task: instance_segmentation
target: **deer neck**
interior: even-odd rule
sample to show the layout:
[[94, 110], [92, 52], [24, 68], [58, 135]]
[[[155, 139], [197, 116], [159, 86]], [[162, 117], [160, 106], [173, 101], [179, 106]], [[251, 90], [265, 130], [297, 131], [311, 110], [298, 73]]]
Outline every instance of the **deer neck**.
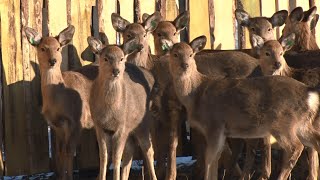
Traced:
[[174, 77], [174, 85], [176, 93], [179, 99], [183, 104], [183, 105], [187, 107], [187, 109], [192, 108], [193, 102], [195, 101], [196, 95], [199, 90], [200, 87], [206, 79], [204, 75], [203, 75], [197, 71], [194, 71], [194, 73], [191, 73], [187, 75], [179, 76]]
[[128, 62], [136, 65], [137, 66], [143, 67], [150, 70], [151, 68], [151, 64], [150, 49], [148, 45], [147, 48], [143, 48], [140, 52], [136, 52], [130, 55], [129, 54], [128, 61]]
[[41, 87], [43, 96], [44, 96], [48, 93], [50, 93], [50, 87], [52, 87], [52, 85], [64, 85], [64, 81], [61, 70], [60, 71], [60, 66], [56, 65], [55, 67], [47, 69], [42, 69], [40, 73], [41, 73]]
[[123, 94], [124, 89], [123, 88], [123, 76], [118, 77], [116, 80], [112, 78], [106, 78], [105, 75], [102, 75], [100, 73], [98, 78], [97, 78], [98, 92], [98, 94], [101, 94], [101, 96], [99, 95], [102, 99], [103, 96], [105, 103], [108, 107], [119, 108], [121, 107], [122, 101], [124, 95]]

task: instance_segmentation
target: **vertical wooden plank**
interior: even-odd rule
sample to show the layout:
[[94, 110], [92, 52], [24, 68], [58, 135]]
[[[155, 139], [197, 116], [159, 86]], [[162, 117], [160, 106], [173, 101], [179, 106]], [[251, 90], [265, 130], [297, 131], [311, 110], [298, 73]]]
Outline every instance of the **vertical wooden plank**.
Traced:
[[204, 35], [207, 37], [206, 49], [208, 49], [211, 47], [210, 32], [209, 22], [209, 18], [208, 1], [201, 1], [195, 0], [191, 0], [189, 1], [190, 19], [190, 26], [189, 37], [190, 41], [199, 36]]
[[[289, 8], [289, 0], [276, 0], [276, 4], [277, 8], [276, 10], [278, 11], [283, 10], [288, 10], [289, 14], [290, 13]], [[282, 34], [282, 31], [284, 27], [284, 25], [278, 28], [277, 29], [277, 38], [280, 38]]]
[[[315, 29], [315, 35], [317, 44], [319, 44], [320, 42], [320, 27], [319, 22], [318, 22]], [[312, 0], [310, 4], [310, 7], [316, 6], [319, 7], [320, 5], [320, 0]]]
[[132, 23], [133, 21], [134, 23], [134, 11], [133, 6], [134, 8], [133, 0], [119, 0], [120, 6], [120, 15], [127, 20]]
[[296, 7], [297, 7], [301, 6], [305, 12], [307, 10], [310, 8], [309, 1], [310, 0], [296, 0]]
[[[58, 35], [61, 31], [67, 27], [67, 1], [65, 0], [45, 0], [47, 1], [48, 11], [48, 24], [49, 34], [50, 36], [54, 36]], [[61, 66], [61, 70], [64, 71], [68, 70], [69, 69], [68, 64], [68, 48], [64, 47], [62, 51], [62, 56], [63, 60]]]
[[276, 5], [275, 1], [265, 0], [260, 0], [261, 2], [261, 15], [266, 17], [270, 17], [274, 14], [276, 10], [276, 6], [274, 5]]
[[[153, 14], [155, 11], [155, 4], [156, 4], [155, 0], [147, 0], [149, 1], [143, 0], [145, 1], [140, 1], [140, 9], [141, 13], [139, 18], [142, 19], [143, 12], [144, 13]], [[154, 54], [154, 39], [152, 35], [150, 33], [149, 40], [150, 38], [149, 43], [149, 44], [151, 51], [152, 54]]]
[[215, 19], [214, 24], [215, 22], [214, 29], [214, 33], [215, 39], [214, 46], [215, 48], [220, 47], [222, 47], [218, 49], [235, 49], [235, 38], [234, 33], [235, 35], [234, 28], [235, 28], [234, 24], [235, 18], [234, 14], [235, 8], [235, 3], [233, 0], [225, 1], [219, 1], [215, 0], [214, 3]]
[[[243, 7], [244, 10], [249, 13], [250, 16], [253, 17], [261, 16], [260, 9], [260, 0], [241, 0]], [[244, 35], [245, 37], [245, 46], [241, 48], [251, 48], [250, 40], [249, 37], [249, 33], [247, 29], [245, 28], [244, 27], [245, 31]]]
[[81, 58], [81, 54], [88, 46], [87, 41], [87, 37], [92, 35], [91, 34], [91, 28], [92, 6], [95, 6], [95, 0], [77, 1], [71, 0], [70, 10], [71, 12], [71, 24], [75, 26], [75, 32], [72, 45], [69, 46], [69, 51], [73, 52], [71, 56], [69, 56], [69, 62], [70, 62], [69, 66], [70, 68], [72, 63], [72, 68], [76, 68], [82, 65], [85, 65], [90, 63], [92, 63]]
[[[0, 176], [4, 176], [4, 165], [3, 161], [2, 152], [4, 151], [3, 146], [4, 133], [3, 122], [4, 121], [3, 117], [3, 93], [2, 88], [3, 90], [2, 71], [2, 52], [1, 48], [0, 49]], [[0, 4], [0, 36], [1, 34], [1, 16], [3, 9], [3, 1], [1, 1]], [[0, 39], [0, 47], [1, 47], [1, 37]]]
[[110, 44], [115, 44], [116, 42], [116, 33], [112, 26], [111, 18], [111, 14], [115, 12], [116, 12], [116, 0], [97, 0], [98, 4], [98, 12], [99, 28], [99, 32], [104, 32], [107, 34], [109, 41]]
[[29, 174], [29, 155], [27, 141], [25, 111], [23, 82], [23, 67], [21, 47], [20, 20], [20, 0], [6, 0], [3, 10], [1, 13], [1, 42], [2, 53], [4, 54], [2, 63], [4, 72], [3, 71], [4, 93], [5, 128], [6, 136], [5, 134], [6, 171], [6, 175], [12, 175]]
[[[26, 136], [28, 143], [28, 151], [30, 174], [37, 173], [49, 171], [48, 137], [47, 124], [43, 118], [41, 114], [41, 98], [40, 75], [39, 67], [37, 58], [36, 49], [30, 45], [23, 31], [22, 32], [22, 52], [23, 78], [24, 96], [25, 116], [27, 136]], [[21, 18], [22, 26], [25, 27], [27, 26], [35, 29], [41, 33], [42, 31], [42, 16], [43, 0], [35, 0], [31, 1], [25, 0], [21, 0], [21, 11], [22, 9]]]
[[166, 0], [165, 6], [166, 10], [165, 20], [170, 21], [172, 21], [178, 16], [179, 12], [179, 3], [178, 5], [176, 0]]

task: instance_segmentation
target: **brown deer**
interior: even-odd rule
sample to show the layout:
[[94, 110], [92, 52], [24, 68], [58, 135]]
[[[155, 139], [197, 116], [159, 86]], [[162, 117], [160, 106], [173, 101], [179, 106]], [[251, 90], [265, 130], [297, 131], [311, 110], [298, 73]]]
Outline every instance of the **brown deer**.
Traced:
[[256, 78], [240, 79], [222, 78], [212, 79], [198, 72], [194, 57], [196, 53], [204, 48], [206, 41], [206, 37], [202, 36], [192, 41], [190, 44], [184, 43], [179, 43], [172, 46], [170, 53], [169, 67], [176, 93], [179, 99], [187, 109], [188, 115], [188, 120], [190, 125], [198, 129], [205, 137], [207, 145], [204, 151], [206, 163], [206, 172], [205, 179], [218, 179], [217, 163], [225, 142], [226, 137], [243, 138], [260, 138], [265, 137], [271, 134], [275, 137], [280, 145], [285, 151], [284, 159], [281, 172], [278, 179], [287, 179], [303, 149], [303, 145], [314, 147], [320, 153], [320, 135], [318, 130], [318, 126], [314, 125], [318, 122], [317, 116], [319, 109], [319, 92], [291, 78], [280, 76], [273, 76]]
[[36, 46], [41, 75], [41, 88], [43, 103], [42, 112], [46, 120], [55, 133], [56, 139], [56, 145], [55, 150], [56, 156], [57, 179], [72, 179], [73, 175], [73, 158], [80, 133], [82, 128], [92, 128], [93, 124], [89, 107], [89, 95], [92, 82], [77, 72], [65, 71], [67, 72], [61, 72], [60, 66], [62, 61], [61, 49], [71, 41], [75, 31], [74, 26], [70, 25], [55, 37], [43, 37], [34, 29], [27, 27], [24, 30], [28, 40], [32, 46]]
[[291, 51], [295, 51], [300, 52], [298, 51], [314, 50], [319, 49], [314, 36], [312, 33], [312, 31], [315, 27], [318, 20], [318, 15], [316, 15], [317, 7], [315, 6], [304, 12], [302, 8], [300, 7], [295, 8], [290, 14], [285, 23], [285, 25], [282, 32], [282, 36], [285, 37], [289, 35], [290, 34], [295, 33], [296, 37], [295, 40], [295, 44], [292, 48]]
[[[137, 39], [132, 39], [128, 41], [121, 46], [111, 45], [104, 46], [99, 40], [91, 37], [88, 41], [92, 50], [99, 55], [99, 73], [92, 86], [90, 102], [90, 107], [97, 135], [97, 139], [99, 144], [100, 158], [100, 168], [99, 179], [102, 180], [106, 179], [106, 171], [108, 156], [108, 142], [111, 141], [112, 145], [112, 158], [114, 166], [113, 179], [120, 180], [120, 165], [123, 152], [125, 148], [126, 142], [129, 136], [133, 136], [138, 143], [147, 161], [148, 168], [152, 179], [157, 179], [153, 165], [154, 161], [153, 156], [154, 152], [151, 140], [150, 128], [152, 124], [152, 119], [148, 110], [150, 106], [150, 96], [154, 81], [152, 74], [144, 69], [126, 62], [128, 57], [137, 51], [141, 52], [142, 47], [139, 43]], [[124, 166], [128, 168], [124, 171], [129, 171], [132, 159], [132, 154], [124, 158]], [[128, 177], [121, 176], [123, 179]]]
[[[262, 71], [265, 75], [278, 75], [290, 77], [302, 82], [310, 87], [314, 87], [315, 88], [319, 87], [320, 83], [320, 68], [306, 69], [296, 69], [288, 66], [283, 56], [285, 51], [289, 50], [294, 45], [295, 39], [295, 34], [291, 34], [287, 36], [289, 37], [282, 38], [280, 42], [275, 40], [269, 41], [265, 41], [260, 37], [254, 35], [255, 41], [256, 42], [255, 46], [258, 52], [257, 53], [259, 57], [260, 62]], [[308, 155], [309, 169], [309, 175], [307, 179], [317, 179], [318, 175], [319, 163], [318, 154], [316, 150], [312, 148], [308, 148], [307, 151]]]

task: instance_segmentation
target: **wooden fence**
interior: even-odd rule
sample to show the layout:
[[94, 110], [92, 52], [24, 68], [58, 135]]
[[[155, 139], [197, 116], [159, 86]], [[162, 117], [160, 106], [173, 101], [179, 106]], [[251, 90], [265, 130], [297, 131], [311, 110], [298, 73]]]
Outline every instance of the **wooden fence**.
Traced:
[[[243, 8], [253, 16], [270, 16], [276, 11], [284, 9], [291, 10], [297, 6], [302, 6], [305, 10], [314, 5], [320, 5], [320, 0], [197, 0], [0, 0], [1, 62], [0, 118], [0, 149], [5, 151], [5, 164], [0, 152], [0, 175], [9, 175], [32, 174], [42, 172], [52, 171], [53, 166], [49, 154], [49, 144], [48, 127], [41, 114], [41, 101], [39, 69], [35, 49], [29, 45], [22, 28], [26, 26], [32, 27], [45, 34], [56, 35], [69, 24], [73, 24], [76, 30], [72, 45], [63, 50], [63, 59], [62, 70], [72, 69], [88, 63], [92, 57], [81, 58], [80, 54], [87, 48], [86, 37], [92, 35], [98, 36], [98, 32], [106, 32], [110, 43], [117, 43], [118, 36], [112, 27], [111, 20], [111, 13], [116, 12], [131, 22], [141, 20], [142, 13], [152, 13], [156, 10], [160, 11], [167, 20], [173, 20], [179, 13], [186, 10], [190, 10], [190, 26], [183, 34], [181, 38], [187, 40], [205, 34], [209, 40], [206, 48], [230, 49], [243, 48], [250, 48], [247, 32], [237, 26], [234, 14], [235, 8]], [[84, 131], [76, 158], [76, 168], [83, 169], [98, 167], [97, 150], [93, 131]], [[320, 26], [316, 30], [317, 41], [320, 42]], [[281, 27], [277, 32], [279, 38]], [[212, 37], [214, 32], [215, 42]]]

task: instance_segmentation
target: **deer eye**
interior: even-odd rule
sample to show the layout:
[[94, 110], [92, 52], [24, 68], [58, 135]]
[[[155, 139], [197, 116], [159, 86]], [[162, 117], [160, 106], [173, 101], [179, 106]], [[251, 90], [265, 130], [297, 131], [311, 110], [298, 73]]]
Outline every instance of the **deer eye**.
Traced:
[[255, 31], [255, 28], [253, 27], [250, 28], [252, 29], [250, 30]]
[[157, 33], [157, 36], [160, 37], [163, 35], [161, 33]]
[[174, 54], [174, 58], [175, 56], [177, 59], [178, 55], [179, 54]]
[[280, 52], [280, 56], [283, 56], [283, 52]]
[[41, 49], [42, 52], [46, 51], [46, 50], [43, 46]]
[[146, 37], [147, 35], [147, 33], [145, 33], [143, 37]]
[[132, 36], [131, 34], [128, 34], [127, 37], [128, 38], [130, 39]]
[[267, 55], [265, 56], [269, 56], [272, 55], [268, 52], [264, 53]]
[[123, 61], [124, 58], [121, 58], [120, 61]]
[[107, 63], [108, 62], [108, 58], [106, 57], [104, 57], [104, 59]]
[[269, 33], [272, 29], [273, 28], [268, 28]]
[[193, 54], [190, 54], [190, 56], [191, 58]]
[[60, 49], [60, 47], [58, 47], [57, 50], [58, 52]]

